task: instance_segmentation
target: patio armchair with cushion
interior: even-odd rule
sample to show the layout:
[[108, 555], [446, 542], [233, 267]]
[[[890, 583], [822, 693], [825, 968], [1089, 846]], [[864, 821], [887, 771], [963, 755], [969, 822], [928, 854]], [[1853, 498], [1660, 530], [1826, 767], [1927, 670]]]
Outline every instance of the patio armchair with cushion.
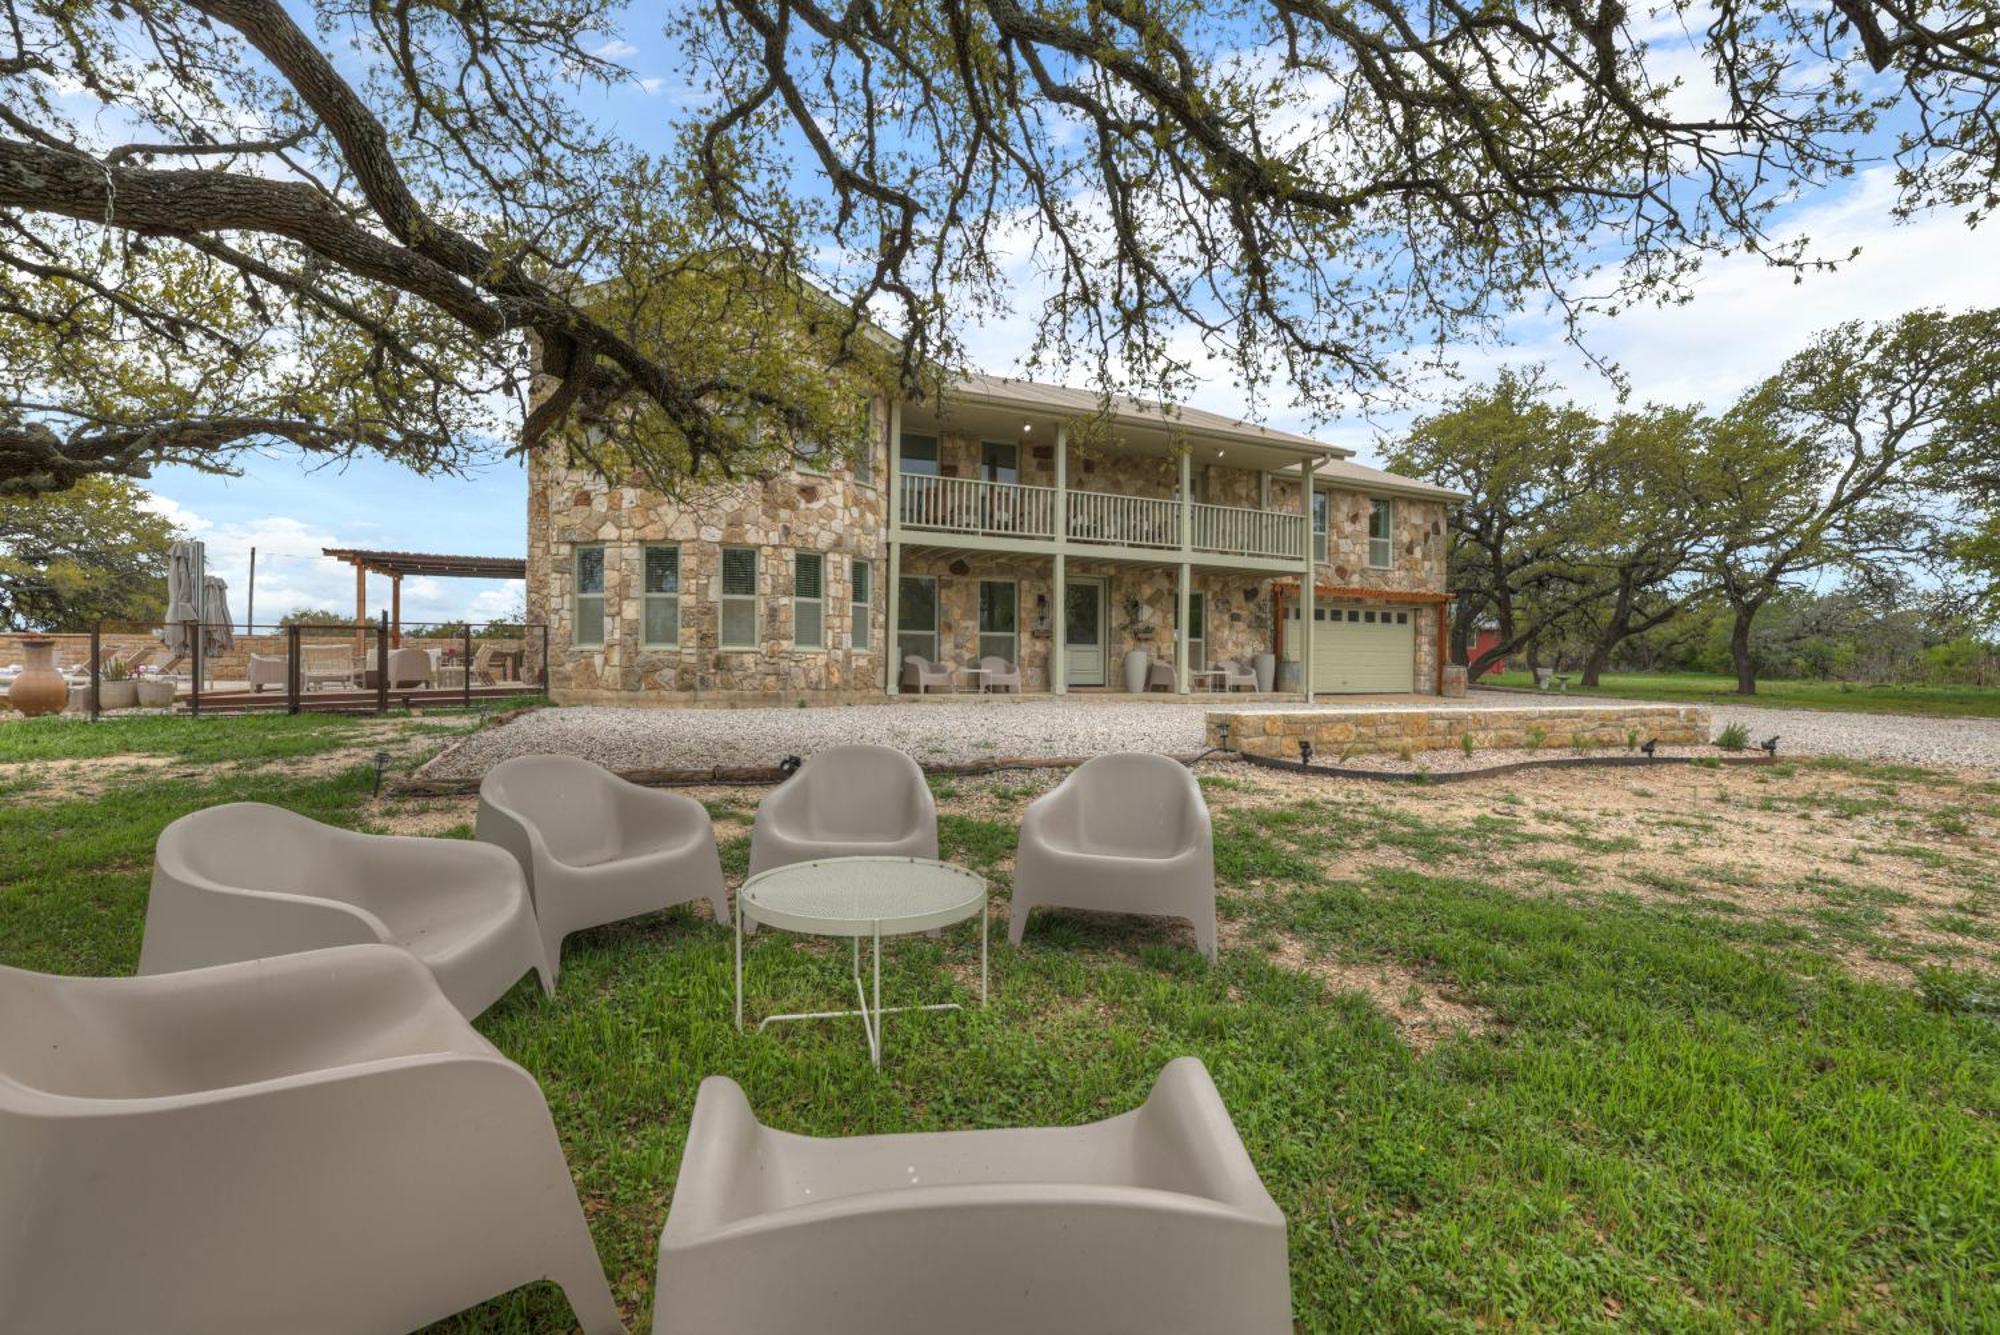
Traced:
[[1287, 1335], [1292, 1330], [1284, 1217], [1262, 1183], [1203, 1064], [1184, 1056], [1166, 1065], [1145, 1103], [1132, 1111], [1084, 1126], [813, 1138], [761, 1126], [736, 1082], [712, 1075], [700, 1087], [668, 1218], [661, 1234], [653, 1335], [779, 1335], [799, 1331], [988, 1335], [1018, 1332], [1147, 1332], [1151, 1335]]
[[175, 820], [159, 835], [138, 970], [147, 975], [339, 945], [380, 942], [404, 947], [430, 968], [443, 990], [469, 1019], [486, 1010], [532, 968], [552, 993], [554, 984], [525, 880], [515, 860], [499, 848], [463, 840], [367, 835], [331, 827], [280, 807], [246, 802], [210, 807]]
[[1211, 822], [1200, 788], [1188, 768], [1167, 756], [1119, 752], [1092, 758], [1028, 807], [1019, 834], [1009, 932], [1012, 944], [1020, 945], [1030, 912], [1036, 907], [1060, 907], [1187, 918], [1193, 925], [1199, 950], [1212, 961], [1216, 951], [1215, 897]]
[[285, 690], [288, 684], [287, 677], [288, 658], [284, 655], [261, 655], [252, 653], [247, 656], [247, 684], [252, 693], [259, 693], [266, 685]]
[[685, 795], [641, 787], [579, 757], [532, 754], [505, 761], [491, 769], [481, 782], [476, 838], [509, 852], [526, 876], [551, 977], [559, 972], [562, 941], [572, 932], [706, 899], [718, 924], [731, 921], [712, 821], [703, 805]]
[[1248, 660], [1237, 658], [1215, 659], [1214, 670], [1222, 674], [1222, 689], [1226, 691], [1245, 689], [1252, 691], [1257, 690], [1257, 680], [1253, 665]]
[[61, 977], [0, 968], [0, 1193], [11, 1222], [0, 1234], [0, 1325], [36, 1335], [94, 1335], [98, 1332], [387, 1332], [421, 1328], [525, 1283], [554, 1279], [589, 1335], [623, 1331], [546, 1105], [533, 1076], [501, 1055], [454, 1009], [429, 972], [405, 950], [361, 944], [142, 978]]
[[929, 660], [919, 655], [905, 655], [902, 679], [902, 686], [919, 694], [936, 688], [955, 689], [953, 678], [953, 665], [947, 662]]
[[934, 798], [919, 766], [904, 753], [885, 746], [861, 744], [834, 747], [812, 754], [788, 780], [765, 796], [758, 808], [753, 827], [749, 875], [806, 860], [854, 856], [903, 856], [936, 860], [938, 856], [937, 819]]
[[981, 659], [979, 665], [984, 671], [983, 684], [989, 690], [1010, 688], [1018, 695], [1022, 689], [1022, 674], [1017, 664], [1003, 657], [987, 656]]
[[393, 689], [415, 686], [429, 686], [435, 679], [435, 661], [430, 651], [414, 647], [391, 649], [387, 660], [389, 687]]

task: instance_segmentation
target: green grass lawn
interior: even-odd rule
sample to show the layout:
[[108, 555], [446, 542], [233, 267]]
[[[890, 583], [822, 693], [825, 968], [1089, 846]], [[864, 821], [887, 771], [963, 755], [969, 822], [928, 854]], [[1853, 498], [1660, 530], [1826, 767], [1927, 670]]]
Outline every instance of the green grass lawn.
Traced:
[[[2000, 687], [1940, 686], [1853, 683], [1781, 679], [1759, 680], [1754, 699], [1737, 695], [1734, 677], [1701, 673], [1604, 674], [1601, 686], [1588, 691], [1578, 684], [1580, 677], [1572, 672], [1569, 692], [1657, 700], [1719, 700], [1770, 707], [1941, 716], [2000, 717]], [[1482, 683], [1514, 687], [1533, 687], [1533, 679], [1527, 671], [1511, 671], [1482, 678]]]
[[[571, 937], [553, 1001], [524, 980], [478, 1027], [542, 1081], [614, 1288], [635, 1331], [649, 1322], [655, 1256], [699, 1079], [730, 1074], [769, 1124], [820, 1135], [1081, 1122], [1133, 1108], [1172, 1056], [1204, 1059], [1289, 1227], [1294, 1305], [1302, 1331], [2000, 1329], [2000, 1035], [1990, 958], [1922, 966], [1923, 987], [1863, 980], [1841, 962], [1888, 909], [1847, 861], [1823, 888], [1826, 910], [1849, 914], [1838, 941], [1799, 921], [1713, 907], [1721, 883], [1692, 869], [1663, 892], [1577, 896], [1645, 849], [1540, 793], [1259, 787], [1225, 774], [1204, 780], [1215, 812], [1225, 945], [1218, 965], [1205, 966], [1184, 929], [1039, 913], [1019, 951], [995, 922], [991, 1009], [889, 1018], [883, 1070], [871, 1069], [858, 1025], [833, 1021], [738, 1035], [731, 1022], [731, 934], [689, 907]], [[84, 791], [56, 766], [17, 775], [0, 815], [0, 963], [73, 973], [128, 973], [137, 957], [153, 837], [173, 817], [209, 803], [255, 797], [349, 826], [469, 835], [469, 800], [371, 798], [370, 738], [346, 760], [322, 720], [209, 721], [179, 738], [196, 769], [98, 774]], [[1657, 777], [1660, 839], [1703, 844], [1719, 811], [1877, 841], [1936, 878], [1975, 937], [2000, 922], [2000, 891], [1985, 855], [2000, 817], [2000, 784], [1798, 765]], [[1003, 905], [1019, 807], [1043, 776], [939, 781], [944, 855], [987, 872]], [[846, 953], [767, 931], [747, 952], [756, 1013], [844, 1005]], [[978, 935], [974, 925], [885, 949], [885, 996], [976, 995]], [[445, 1323], [461, 1331], [567, 1331], [568, 1309], [552, 1286], [534, 1286]], [[1475, 1019], [1419, 1043], [1397, 1017], [1405, 1000], [1336, 981], [1379, 974]], [[741, 873], [758, 789], [704, 790], [731, 871]], [[135, 719], [96, 726], [91, 746], [176, 744]], [[0, 755], [70, 742], [0, 727]], [[1920, 796], [1958, 823], [1912, 818]]]

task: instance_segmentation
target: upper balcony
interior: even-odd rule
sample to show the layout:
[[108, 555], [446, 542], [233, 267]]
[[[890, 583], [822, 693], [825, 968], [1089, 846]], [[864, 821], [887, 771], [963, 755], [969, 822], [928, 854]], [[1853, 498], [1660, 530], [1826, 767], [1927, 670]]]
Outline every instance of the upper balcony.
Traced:
[[1157, 553], [1164, 557], [1183, 553], [1201, 564], [1229, 564], [1236, 560], [1293, 566], [1304, 558], [1305, 518], [1296, 513], [1082, 490], [906, 473], [900, 476], [898, 526], [903, 530], [983, 539], [979, 545], [1024, 550], [1053, 550], [1058, 544], [1072, 549]]

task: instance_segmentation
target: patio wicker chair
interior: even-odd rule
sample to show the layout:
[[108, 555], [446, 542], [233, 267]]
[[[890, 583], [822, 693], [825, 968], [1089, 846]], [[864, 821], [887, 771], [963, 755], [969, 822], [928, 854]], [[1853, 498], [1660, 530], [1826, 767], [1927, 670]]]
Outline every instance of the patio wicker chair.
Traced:
[[948, 662], [930, 660], [918, 655], [905, 655], [902, 686], [919, 694], [941, 687], [947, 690], [956, 690], [953, 678], [953, 665]]
[[360, 671], [357, 654], [349, 644], [307, 644], [300, 645], [301, 663], [300, 675], [302, 686], [307, 689], [321, 685], [354, 686]]
[[110, 1331], [198, 1333], [407, 1331], [533, 1281], [554, 1279], [589, 1335], [623, 1331], [542, 1094], [529, 1072], [504, 1058], [455, 1011], [428, 971], [404, 950], [364, 944], [142, 978], [61, 977], [0, 968], [0, 1191], [11, 1225], [0, 1229], [0, 1326], [37, 1335], [90, 1335]]
[[387, 660], [389, 688], [394, 689], [411, 686], [427, 686], [435, 680], [435, 662], [429, 650], [413, 647], [391, 649]]
[[485, 1011], [532, 968], [550, 993], [554, 986], [527, 886], [515, 861], [500, 849], [462, 840], [369, 835], [337, 829], [280, 807], [246, 802], [210, 807], [175, 820], [159, 836], [138, 971], [147, 975], [345, 944], [381, 942], [404, 947], [430, 968], [445, 992], [469, 1019]]
[[247, 659], [247, 684], [252, 693], [260, 693], [265, 686], [272, 686], [283, 689], [287, 686], [287, 672], [288, 658], [284, 655], [270, 655], [248, 654]]
[[1257, 680], [1253, 665], [1249, 661], [1239, 658], [1215, 659], [1214, 670], [1223, 674], [1222, 689], [1226, 691], [1246, 689], [1254, 692], [1257, 688]]
[[1148, 662], [1146, 681], [1146, 690], [1150, 692], [1157, 687], [1169, 692], [1176, 692], [1178, 687], [1177, 668], [1174, 661], [1154, 658]]
[[572, 932], [706, 899], [718, 924], [731, 921], [712, 821], [701, 804], [685, 795], [641, 787], [579, 757], [531, 754], [505, 761], [487, 772], [480, 785], [476, 838], [509, 852], [527, 878], [551, 978], [559, 973], [562, 941]]
[[1092, 758], [1028, 807], [1019, 833], [1009, 935], [1018, 947], [1034, 907], [1060, 907], [1188, 918], [1202, 954], [1213, 961], [1216, 951], [1215, 899], [1211, 821], [1198, 785], [1187, 767], [1163, 755], [1121, 752]]
[[719, 1075], [702, 1082], [660, 1247], [653, 1335], [773, 1335], [808, 1330], [838, 1335], [999, 1335], [1017, 1332], [1147, 1332], [1151, 1335], [1285, 1335], [1292, 1330], [1284, 1217], [1262, 1184], [1201, 1061], [1184, 1056], [1166, 1065], [1147, 1100], [1136, 1110], [1083, 1126], [812, 1139], [759, 1125], [739, 1085]]
[[983, 684], [989, 691], [1009, 687], [1018, 695], [1022, 689], [1022, 674], [1017, 664], [1001, 656], [986, 656], [981, 659], [979, 665], [984, 671]]
[[908, 755], [889, 747], [863, 744], [832, 747], [811, 755], [792, 777], [764, 797], [753, 824], [749, 875], [801, 861], [845, 856], [904, 856], [936, 860], [938, 854], [936, 803], [920, 768]]

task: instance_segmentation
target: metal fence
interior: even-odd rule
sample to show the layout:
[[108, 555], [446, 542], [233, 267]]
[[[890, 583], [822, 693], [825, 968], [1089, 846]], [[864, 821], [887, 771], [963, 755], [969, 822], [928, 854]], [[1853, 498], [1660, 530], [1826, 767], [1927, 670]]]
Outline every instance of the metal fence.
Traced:
[[226, 626], [216, 623], [98, 622], [86, 635], [53, 636], [74, 643], [75, 663], [59, 665], [72, 682], [72, 710], [95, 718], [125, 708], [168, 708], [191, 715], [256, 712], [386, 712], [395, 707], [471, 707], [478, 701], [527, 694], [547, 696], [549, 649], [546, 625], [505, 622], [391, 623], [386, 615], [365, 623]]

